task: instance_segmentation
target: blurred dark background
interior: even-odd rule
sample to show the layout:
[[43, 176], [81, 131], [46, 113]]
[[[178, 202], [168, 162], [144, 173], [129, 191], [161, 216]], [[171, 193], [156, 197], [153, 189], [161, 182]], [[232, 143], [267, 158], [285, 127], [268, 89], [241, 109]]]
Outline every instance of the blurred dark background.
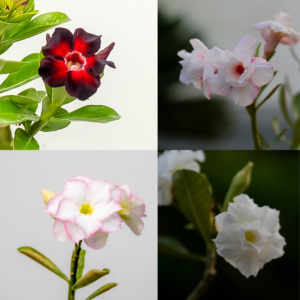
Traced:
[[[236, 106], [231, 98], [219, 97], [212, 95], [211, 100], [206, 99], [201, 91], [197, 90], [192, 84], [187, 86], [179, 82], [179, 77], [181, 66], [178, 62], [182, 59], [177, 56], [178, 51], [184, 49], [191, 53], [193, 49], [189, 42], [190, 38], [199, 38], [209, 48], [216, 46], [224, 50], [233, 48], [243, 35], [254, 33], [259, 42], [263, 41], [258, 30], [254, 31], [251, 25], [255, 23], [257, 16], [249, 11], [242, 24], [240, 18], [245, 11], [245, 5], [235, 5], [226, 10], [227, 20], [222, 19], [221, 14], [224, 18], [224, 12], [220, 10], [213, 15], [213, 9], [220, 4], [204, 1], [190, 1], [188, 6], [183, 9], [183, 4], [178, 0], [173, 1], [160, 1], [158, 16], [158, 149], [253, 149], [250, 119], [244, 107]], [[278, 90], [260, 109], [258, 113], [258, 121], [260, 131], [269, 144], [272, 144], [276, 136], [272, 128], [271, 121], [273, 116], [278, 116], [281, 128], [287, 127], [279, 108]], [[285, 75], [293, 76], [295, 72], [299, 82], [299, 71], [296, 64], [288, 52], [288, 48], [281, 45], [279, 51], [272, 60], [275, 69], [280, 71], [271, 84], [264, 92], [260, 101], [279, 83], [283, 83]], [[268, 7], [265, 5], [258, 17], [262, 20], [272, 18], [273, 12], [268, 9], [270, 16], [264, 12]], [[281, 141], [275, 146], [275, 149], [290, 149], [286, 144]], [[288, 138], [292, 138], [292, 130], [290, 129], [285, 133]], [[283, 64], [290, 67], [287, 71], [282, 67], [283, 60], [287, 63]], [[198, 12], [199, 18], [195, 20], [195, 14], [193, 10]], [[292, 87], [295, 80], [292, 76]], [[236, 18], [240, 22], [237, 27]], [[230, 0], [230, 2], [238, 2], [235, 0]], [[214, 35], [208, 34], [214, 31]], [[299, 91], [299, 83], [296, 87]], [[261, 49], [265, 46], [263, 42]]]
[[[254, 164], [251, 184], [246, 193], [260, 206], [267, 205], [280, 211], [281, 234], [285, 239], [287, 244], [284, 248], [285, 254], [281, 258], [273, 260], [265, 265], [259, 272], [256, 278], [252, 276], [247, 280], [240, 272], [229, 264], [221, 257], [217, 256], [217, 276], [201, 299], [205, 300], [212, 299], [236, 299], [251, 300], [255, 299], [290, 300], [299, 300], [299, 294], [299, 185], [299, 175], [300, 159], [299, 152], [275, 151], [270, 152], [258, 151], [205, 151], [206, 160], [201, 166], [201, 171], [207, 175], [213, 188], [214, 198], [217, 202], [222, 203], [233, 176], [251, 160]], [[158, 254], [158, 299], [184, 300], [195, 287], [200, 280], [202, 275], [204, 264], [170, 257]], [[183, 226], [188, 223], [185, 219], [176, 209], [172, 207], [158, 207], [158, 234], [171, 236], [179, 239], [190, 251], [200, 254], [205, 254], [205, 249], [202, 239], [196, 232], [184, 229]]]

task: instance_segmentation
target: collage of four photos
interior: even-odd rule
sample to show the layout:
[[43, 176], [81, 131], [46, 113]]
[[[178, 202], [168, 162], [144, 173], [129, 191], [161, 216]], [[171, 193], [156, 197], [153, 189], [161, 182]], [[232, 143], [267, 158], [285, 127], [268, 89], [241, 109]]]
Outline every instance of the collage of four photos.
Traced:
[[84, 0], [0, 0], [0, 120], [1, 204], [0, 217], [3, 227], [0, 299], [87, 300], [95, 299], [166, 300], [258, 299], [299, 300], [300, 192], [300, 2], [296, 0], [241, 0], [189, 0], [128, 1]]

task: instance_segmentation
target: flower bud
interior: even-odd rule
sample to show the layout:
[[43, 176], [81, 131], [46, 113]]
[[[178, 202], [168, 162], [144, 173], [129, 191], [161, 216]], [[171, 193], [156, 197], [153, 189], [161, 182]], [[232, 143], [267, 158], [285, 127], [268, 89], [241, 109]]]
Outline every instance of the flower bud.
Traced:
[[45, 205], [47, 205], [50, 199], [54, 197], [56, 195], [52, 192], [44, 189], [41, 189], [41, 191]]

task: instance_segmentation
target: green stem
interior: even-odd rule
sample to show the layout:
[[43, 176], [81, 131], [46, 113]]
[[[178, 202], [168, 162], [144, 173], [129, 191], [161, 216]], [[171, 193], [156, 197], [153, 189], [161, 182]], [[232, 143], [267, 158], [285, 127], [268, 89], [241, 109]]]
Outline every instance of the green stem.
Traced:
[[209, 243], [206, 247], [207, 247], [206, 253], [206, 259], [204, 272], [201, 280], [192, 293], [188, 296], [186, 300], [196, 300], [200, 298], [206, 290], [216, 274], [215, 266], [216, 262], [216, 251], [215, 246], [213, 243]]
[[51, 118], [55, 113], [58, 109], [60, 107], [55, 106], [51, 106], [45, 113], [41, 115], [40, 120], [36, 122], [29, 128], [28, 132], [30, 135], [32, 137], [38, 133], [41, 129], [47, 125]]
[[79, 244], [75, 244], [75, 248], [72, 255], [71, 265], [70, 272], [69, 293], [68, 291], [68, 300], [74, 300], [75, 298], [75, 292], [72, 288], [76, 282], [76, 271], [77, 273], [79, 255], [81, 250], [81, 245], [82, 241], [80, 241]]
[[255, 107], [255, 104], [252, 104], [251, 107], [252, 107], [251, 120], [251, 125], [253, 141], [254, 141], [255, 150], [259, 150], [263, 149], [261, 147], [259, 134], [257, 121], [257, 117], [256, 113], [257, 111]]
[[2, 125], [0, 124], [0, 150], [13, 150], [12, 143], [13, 145], [13, 140], [10, 126], [1, 127]]

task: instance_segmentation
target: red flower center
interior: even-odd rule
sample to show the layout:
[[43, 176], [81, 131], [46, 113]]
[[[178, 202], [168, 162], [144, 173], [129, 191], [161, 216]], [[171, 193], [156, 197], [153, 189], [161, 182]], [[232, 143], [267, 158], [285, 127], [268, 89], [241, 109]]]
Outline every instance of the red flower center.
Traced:
[[80, 53], [76, 51], [69, 53], [65, 58], [65, 63], [69, 70], [74, 71], [78, 71], [83, 69], [86, 63], [86, 58]]
[[241, 63], [240, 65], [236, 66], [236, 72], [240, 75], [242, 75], [245, 69]]

